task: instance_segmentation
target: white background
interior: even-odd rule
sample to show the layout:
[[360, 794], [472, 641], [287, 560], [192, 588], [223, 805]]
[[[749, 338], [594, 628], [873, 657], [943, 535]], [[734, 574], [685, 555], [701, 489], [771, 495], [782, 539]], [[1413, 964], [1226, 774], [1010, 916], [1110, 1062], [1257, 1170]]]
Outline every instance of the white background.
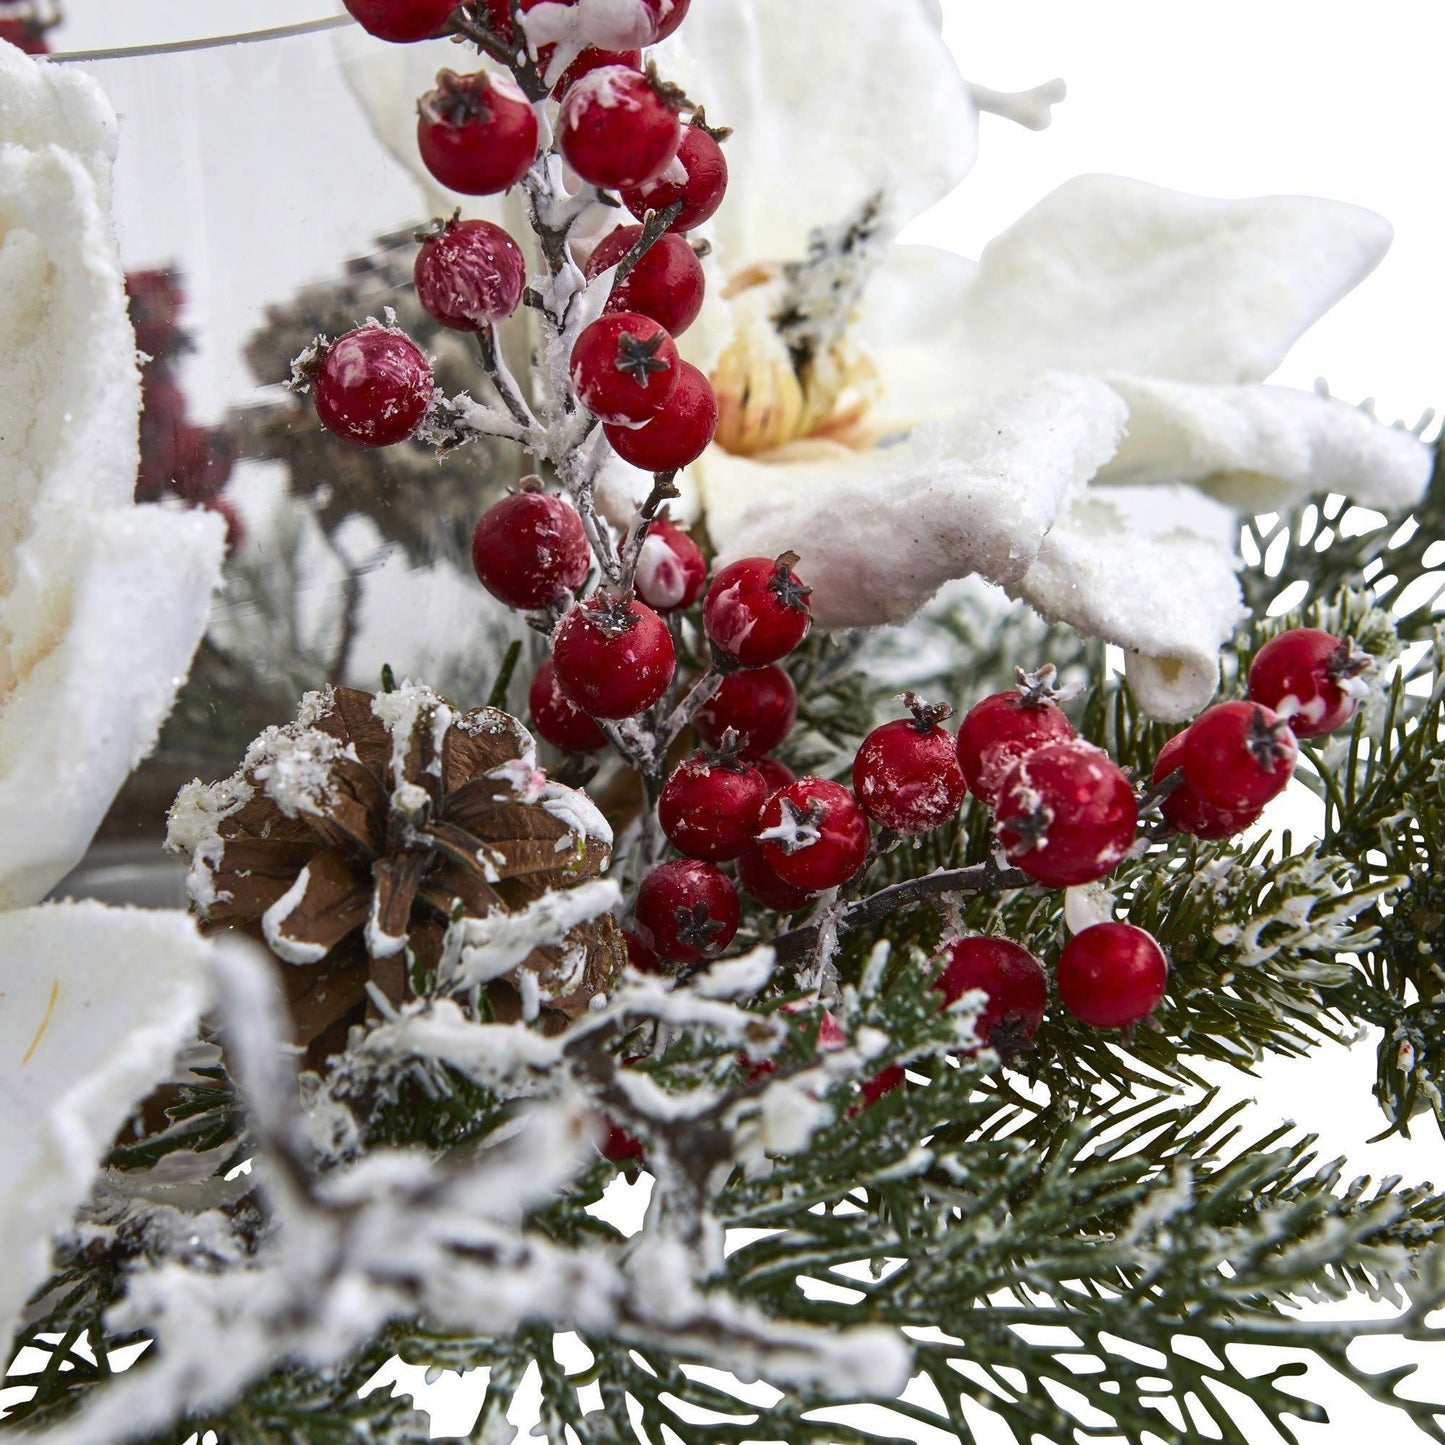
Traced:
[[[1445, 405], [1445, 305], [1440, 270], [1442, 250], [1440, 56], [1445, 53], [1445, 6], [1382, 0], [1365, 7], [1328, 0], [1213, 0], [1207, 5], [1158, 4], [1156, 0], [998, 0], [990, 5], [943, 0], [946, 35], [967, 77], [997, 89], [1023, 88], [1060, 74], [1070, 91], [1050, 130], [1037, 135], [985, 116], [979, 163], [959, 191], [911, 227], [907, 237], [971, 254], [1053, 186], [1082, 171], [1113, 172], [1208, 195], [1239, 196], [1276, 192], [1318, 194], [1370, 206], [1395, 223], [1397, 243], [1382, 267], [1299, 345], [1278, 378], [1306, 388], [1322, 375], [1336, 394], [1354, 400], [1374, 396], [1381, 417], [1413, 420], [1425, 406]], [[1416, 1142], [1363, 1143], [1381, 1124], [1369, 1091], [1373, 1049], [1370, 1043], [1273, 1069], [1255, 1085], [1260, 1130], [1284, 1116], [1320, 1133], [1323, 1157], [1348, 1152], [1357, 1171], [1445, 1179], [1445, 1148], [1425, 1123]], [[184, 0], [117, 6], [113, 0], [67, 0], [73, 20], [63, 39], [85, 47], [173, 38], [179, 33], [308, 19], [337, 8], [325, 0], [233, 0], [222, 8]], [[1331, 1427], [1299, 1427], [1302, 1438], [1350, 1441], [1374, 1426], [1401, 1440], [1417, 1438], [1399, 1416], [1346, 1398]], [[436, 1423], [464, 1429], [464, 1413]]]

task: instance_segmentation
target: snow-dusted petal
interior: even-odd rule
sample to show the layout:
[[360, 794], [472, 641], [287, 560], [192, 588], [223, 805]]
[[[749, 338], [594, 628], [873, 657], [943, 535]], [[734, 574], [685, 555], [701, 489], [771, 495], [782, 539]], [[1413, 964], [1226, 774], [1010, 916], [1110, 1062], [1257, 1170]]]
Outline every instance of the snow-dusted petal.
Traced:
[[31, 61], [7, 45], [0, 50], [0, 357], [0, 908], [36, 901], [76, 862], [125, 776], [152, 744], [200, 639], [224, 548], [224, 522], [210, 513], [172, 514], [133, 503], [140, 394], [135, 349], [109, 215], [109, 166], [115, 143], [114, 118], [97, 86], [82, 75]]
[[813, 615], [821, 626], [837, 628], [900, 622], [910, 616], [947, 580], [976, 572], [1005, 585], [1024, 578], [1058, 512], [1112, 454], [1124, 422], [1123, 402], [1106, 385], [1091, 378], [1044, 376], [980, 409], [919, 428], [898, 442], [859, 452], [831, 443], [802, 443], [752, 462], [713, 450], [697, 469], [711, 537], [723, 562], [745, 555], [776, 555], [790, 549], [800, 553], [799, 573], [813, 588]]
[[1430, 480], [1432, 450], [1406, 429], [1384, 425], [1345, 402], [1283, 387], [1254, 385], [1198, 385], [1141, 377], [1109, 377], [1129, 406], [1129, 429], [1115, 458], [1103, 470], [1100, 480], [1112, 482], [1174, 481], [1191, 484], [1245, 511], [1264, 511], [1310, 492], [1340, 492], [1365, 505], [1391, 510], [1415, 503]]
[[1388, 248], [1392, 230], [1382, 218], [1351, 205], [1299, 196], [1230, 201], [1191, 196], [1116, 177], [1090, 176], [1069, 180], [984, 248], [975, 282], [956, 311], [947, 344], [957, 383], [967, 391], [997, 390], [1041, 369], [1149, 374], [1189, 381], [1230, 383], [1262, 380], [1276, 368], [1297, 339], [1374, 268]]
[[133, 1106], [164, 1078], [177, 1052], [190, 1038], [205, 1004], [210, 950], [182, 913], [113, 909], [93, 903], [66, 903], [0, 914], [0, 1241], [0, 1358], [4, 1358], [27, 1296], [46, 1278], [51, 1232], [64, 1226], [89, 1189], [97, 1167]]
[[1127, 676], [1143, 708], [1168, 721], [1191, 717], [1207, 703], [1219, 683], [1219, 651], [1244, 615], [1234, 556], [1239, 524], [1231, 510], [1183, 486], [1117, 487], [1093, 486], [1060, 517], [1016, 591], [1048, 619], [1063, 621], [1125, 649]]
[[977, 111], [940, 34], [934, 7], [912, 0], [698, 0], [675, 35], [656, 49], [661, 73], [683, 85], [692, 99], [705, 105], [709, 120], [735, 130], [725, 148], [732, 178], [729, 195], [711, 226], [725, 268], [803, 256], [811, 229], [848, 220], [879, 190], [888, 196], [895, 225], [900, 226], [954, 189], [973, 163], [977, 141]]

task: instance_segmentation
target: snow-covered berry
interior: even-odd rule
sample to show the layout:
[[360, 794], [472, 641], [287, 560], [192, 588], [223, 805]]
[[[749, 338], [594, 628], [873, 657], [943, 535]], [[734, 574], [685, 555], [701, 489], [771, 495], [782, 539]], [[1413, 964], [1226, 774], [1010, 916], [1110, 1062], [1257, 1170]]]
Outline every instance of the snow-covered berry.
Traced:
[[624, 461], [643, 470], [655, 473], [678, 470], [697, 460], [712, 442], [718, 423], [718, 402], [710, 380], [700, 369], [679, 359], [676, 385], [660, 411], [641, 427], [604, 426], [604, 431], [611, 446]]
[[971, 793], [992, 807], [1003, 780], [1018, 761], [1040, 747], [1073, 738], [1075, 732], [1067, 717], [1044, 689], [1025, 685], [986, 697], [967, 712], [960, 725], [957, 743], [958, 755]]
[[1039, 959], [1018, 944], [1004, 938], [978, 935], [962, 938], [946, 946], [938, 961], [942, 964], [933, 986], [944, 995], [945, 1007], [972, 990], [982, 990], [989, 998], [975, 1020], [975, 1034], [980, 1043], [1004, 1055], [1030, 1045], [1044, 1016], [1048, 999], [1048, 978]]
[[434, 38], [442, 32], [456, 7], [456, 0], [344, 0], [345, 8], [368, 33], [388, 42], [411, 43]]
[[[675, 338], [684, 333], [698, 317], [704, 301], [705, 279], [701, 263], [694, 249], [683, 236], [669, 232], [658, 238], [614, 287], [604, 308], [608, 312], [635, 311], [653, 319]], [[585, 273], [590, 281], [621, 263], [635, 247], [643, 234], [641, 224], [616, 227], [599, 241], [586, 262]]]
[[470, 196], [505, 192], [525, 175], [538, 150], [538, 120], [525, 96], [510, 78], [482, 72], [463, 76], [444, 69], [437, 75], [437, 87], [420, 99], [417, 139], [421, 157], [430, 174], [447, 188]]
[[1234, 813], [1259, 809], [1284, 790], [1293, 775], [1299, 749], [1287, 721], [1259, 703], [1241, 701], [1220, 703], [1206, 710], [1187, 728], [1180, 758], [1186, 784], [1204, 802]]
[[889, 722], [873, 730], [861, 743], [853, 762], [853, 788], [867, 815], [881, 827], [907, 834], [917, 834], [937, 827], [955, 815], [968, 792], [954, 737], [940, 725], [953, 711], [947, 704], [930, 706], [908, 693], [905, 697], [914, 716]]
[[312, 382], [316, 411], [324, 426], [338, 436], [362, 446], [379, 447], [395, 444], [411, 436], [423, 421], [436, 389], [427, 357], [409, 338], [395, 330], [371, 323], [340, 337], [324, 349]]
[[1249, 699], [1271, 709], [1286, 721], [1296, 738], [1309, 738], [1330, 732], [1351, 721], [1369, 687], [1360, 679], [1374, 661], [1370, 655], [1356, 649], [1351, 638], [1341, 638], [1320, 629], [1296, 627], [1268, 641], [1255, 656], [1248, 675]]
[[725, 732], [731, 729], [738, 735], [740, 749], [747, 754], [769, 753], [783, 742], [793, 726], [797, 711], [797, 691], [789, 675], [775, 663], [758, 668], [742, 670], [727, 675], [714, 695], [698, 710], [694, 720], [699, 736], [710, 746], [719, 746]]
[[692, 0], [641, 0], [653, 18], [655, 26], [653, 43], [663, 40], [675, 32], [685, 18]]
[[779, 876], [766, 857], [761, 846], [753, 846], [737, 858], [736, 869], [738, 882], [744, 892], [769, 909], [782, 913], [794, 913], [817, 899], [815, 893], [788, 882]]
[[733, 860], [753, 846], [759, 828], [762, 810], [769, 797], [768, 783], [757, 767], [729, 752], [691, 758], [678, 766], [669, 777], [658, 803], [658, 819], [668, 839], [683, 855], [711, 862]]
[[651, 78], [625, 66], [609, 66], [589, 72], [566, 92], [557, 121], [558, 145], [564, 159], [582, 181], [606, 189], [635, 188], [660, 176], [674, 160], [682, 137], [678, 113]]
[[522, 251], [506, 230], [486, 220], [452, 220], [422, 242], [414, 266], [415, 289], [420, 305], [440, 326], [470, 332], [510, 317], [518, 307], [526, 281], [526, 264]]
[[565, 752], [588, 753], [599, 751], [607, 746], [607, 738], [594, 719], [576, 705], [562, 690], [557, 680], [554, 661], [549, 656], [538, 668], [529, 687], [528, 702], [534, 731], [547, 742]]
[[565, 694], [593, 718], [616, 719], [634, 716], [659, 700], [672, 680], [676, 665], [674, 646], [667, 625], [652, 609], [639, 602], [595, 596], [573, 607], [560, 621], [553, 636], [553, 659], [558, 680]]
[[647, 875], [639, 885], [634, 924], [636, 933], [659, 956], [675, 963], [698, 964], [724, 951], [737, 931], [740, 914], [736, 890], [731, 880], [711, 864], [689, 859], [668, 861]]
[[1122, 861], [1134, 841], [1138, 808], [1127, 776], [1102, 750], [1076, 739], [1036, 749], [1016, 763], [999, 790], [995, 807], [997, 835], [1011, 863], [1050, 888], [1072, 886], [1103, 878]]
[[[642, 66], [642, 53], [639, 49], [621, 50], [606, 49], [589, 45], [580, 52], [566, 68], [552, 89], [552, 99], [561, 101], [570, 88], [588, 74], [596, 70], [614, 66], [640, 71]], [[544, 45], [539, 49], [537, 61], [538, 69], [545, 75], [550, 71], [555, 45]]]
[[866, 859], [871, 838], [867, 817], [852, 791], [835, 782], [807, 776], [783, 787], [768, 800], [762, 815], [758, 837], [763, 857], [783, 881], [815, 893], [838, 886], [854, 877]]
[[[1177, 831], [1204, 839], [1220, 839], [1236, 835], [1256, 822], [1262, 810], [1257, 808], [1235, 812], [1202, 801], [1182, 777], [1162, 799], [1159, 806], [1164, 820]], [[1153, 767], [1151, 781], [1156, 785], [1181, 767], [1187, 729], [1169, 739], [1161, 749]]]
[[603, 422], [623, 426], [641, 426], [662, 411], [680, 378], [681, 365], [673, 339], [657, 322], [639, 313], [606, 314], [583, 329], [574, 345], [570, 360], [570, 380], [580, 403]]
[[498, 501], [479, 519], [472, 539], [472, 561], [481, 585], [506, 605], [521, 610], [541, 610], [566, 599], [582, 585], [591, 566], [591, 550], [577, 510], [561, 498], [538, 491], [524, 491]]
[[[638, 596], [657, 611], [664, 612], [692, 606], [702, 594], [706, 581], [706, 562], [700, 549], [688, 534], [669, 520], [660, 519], [651, 523], [639, 554], [634, 583]], [[722, 735], [719, 729], [717, 739], [705, 739], [714, 747]]]
[[809, 598], [811, 592], [791, 569], [799, 557], [788, 551], [775, 560], [759, 557], [741, 559], [722, 569], [710, 585], [703, 607], [703, 624], [708, 639], [718, 651], [743, 667], [756, 667], [780, 660], [798, 646], [808, 633], [811, 622]]
[[1062, 1004], [1081, 1022], [1100, 1028], [1124, 1028], [1143, 1021], [1153, 1013], [1166, 994], [1169, 964], [1157, 941], [1146, 931], [1125, 923], [1110, 921], [1092, 925], [1071, 938], [1062, 950], [1056, 969], [1056, 983]]
[[661, 212], [680, 202], [683, 208], [670, 224], [670, 231], [682, 233], [693, 229], [712, 217], [721, 205], [728, 184], [728, 167], [721, 147], [707, 130], [697, 125], [690, 125], [684, 129], [674, 162], [657, 179], [622, 192], [622, 198], [629, 211], [641, 221], [649, 210]]

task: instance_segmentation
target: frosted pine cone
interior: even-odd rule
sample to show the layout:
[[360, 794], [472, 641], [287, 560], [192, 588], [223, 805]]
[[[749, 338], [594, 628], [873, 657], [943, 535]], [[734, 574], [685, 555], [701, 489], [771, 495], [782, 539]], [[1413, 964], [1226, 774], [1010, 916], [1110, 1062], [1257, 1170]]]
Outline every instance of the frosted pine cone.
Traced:
[[[394, 1005], [410, 998], [414, 979], [440, 965], [449, 921], [523, 909], [550, 891], [567, 888], [603, 871], [610, 857], [611, 831], [587, 795], [548, 780], [537, 768], [532, 737], [514, 717], [491, 707], [463, 713], [425, 687], [407, 684], [377, 696], [342, 687], [305, 695], [296, 722], [267, 730], [251, 744], [240, 771], [222, 783], [186, 785], [171, 811], [168, 845], [191, 858], [188, 886], [194, 907], [216, 929], [238, 929], [263, 942], [280, 962], [297, 1035], [315, 1066], [340, 1049], [350, 1026], [366, 1018], [370, 982]], [[626, 955], [615, 922], [609, 915], [573, 929], [559, 946], [538, 948], [488, 990], [495, 1012], [515, 1018], [533, 995], [544, 1012], [571, 1017], [612, 984]]]

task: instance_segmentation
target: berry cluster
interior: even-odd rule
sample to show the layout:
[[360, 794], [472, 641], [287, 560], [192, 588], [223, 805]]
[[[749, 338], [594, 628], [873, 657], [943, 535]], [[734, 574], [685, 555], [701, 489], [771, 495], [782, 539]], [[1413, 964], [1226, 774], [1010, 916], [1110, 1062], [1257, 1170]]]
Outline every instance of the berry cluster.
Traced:
[[141, 358], [142, 410], [140, 421], [140, 460], [135, 495], [137, 502], [156, 502], [169, 495], [219, 513], [226, 522], [229, 548], [239, 545], [243, 532], [240, 516], [222, 493], [233, 466], [233, 450], [225, 432], [190, 422], [187, 400], [177, 378], [179, 359], [192, 344], [181, 326], [186, 297], [177, 272], [165, 268], [130, 272], [125, 278], [131, 320]]

